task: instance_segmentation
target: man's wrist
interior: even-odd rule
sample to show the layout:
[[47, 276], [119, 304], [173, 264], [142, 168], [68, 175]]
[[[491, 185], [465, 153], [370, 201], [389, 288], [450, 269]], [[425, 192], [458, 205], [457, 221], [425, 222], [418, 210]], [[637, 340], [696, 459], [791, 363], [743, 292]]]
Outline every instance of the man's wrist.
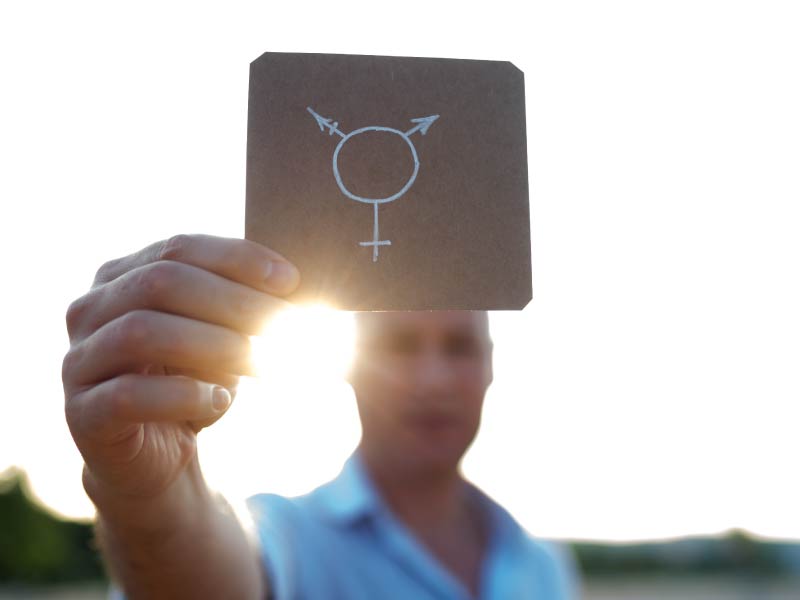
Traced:
[[195, 461], [165, 489], [151, 495], [139, 495], [125, 494], [95, 478], [88, 467], [84, 469], [83, 484], [88, 496], [96, 506], [98, 514], [98, 521], [102, 521], [106, 530], [125, 537], [131, 535], [152, 538], [168, 538], [178, 531], [194, 529], [201, 523], [213, 503], [213, 499], [210, 494]]

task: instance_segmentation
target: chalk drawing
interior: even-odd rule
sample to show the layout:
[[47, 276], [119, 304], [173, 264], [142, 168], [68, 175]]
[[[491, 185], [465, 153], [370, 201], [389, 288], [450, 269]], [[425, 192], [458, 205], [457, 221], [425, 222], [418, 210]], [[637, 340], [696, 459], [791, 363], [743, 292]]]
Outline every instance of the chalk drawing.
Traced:
[[[369, 126], [358, 129], [346, 134], [338, 129], [339, 123], [318, 114], [311, 107], [307, 107], [308, 111], [314, 118], [323, 133], [327, 127], [329, 136], [337, 135], [341, 137], [334, 151], [332, 160], [333, 174], [339, 188], [346, 197], [359, 202], [372, 204], [374, 208], [373, 240], [358, 243], [362, 246], [373, 248], [373, 262], [377, 262], [379, 253], [379, 246], [391, 246], [391, 240], [379, 240], [378, 208], [379, 204], [391, 202], [399, 198], [408, 191], [416, 179], [419, 169], [419, 157], [410, 136], [418, 131], [424, 136], [434, 121], [438, 119], [439, 115], [411, 119], [415, 126], [404, 132], [393, 128], [381, 126]], [[343, 183], [338, 165], [338, 157], [343, 146], [354, 137], [370, 131], [384, 132], [400, 136], [409, 147], [414, 163], [413, 172], [399, 191], [392, 195], [382, 198], [365, 198], [352, 193]]]

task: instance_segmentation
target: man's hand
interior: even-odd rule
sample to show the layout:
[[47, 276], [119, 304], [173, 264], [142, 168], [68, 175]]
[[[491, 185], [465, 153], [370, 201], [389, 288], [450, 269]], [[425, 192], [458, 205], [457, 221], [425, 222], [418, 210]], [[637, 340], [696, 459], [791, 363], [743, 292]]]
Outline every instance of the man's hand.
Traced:
[[[123, 530], [125, 521], [148, 528], [155, 512], [147, 513], [147, 506], [157, 506], [162, 518], [173, 516], [164, 506], [174, 507], [204, 486], [196, 462], [196, 433], [217, 420], [230, 405], [240, 375], [251, 374], [249, 334], [258, 333], [269, 314], [288, 306], [280, 297], [293, 291], [299, 282], [298, 271], [276, 252], [250, 241], [198, 235], [181, 235], [153, 244], [132, 255], [106, 263], [98, 271], [91, 290], [70, 305], [66, 317], [71, 346], [63, 361], [66, 417], [73, 437], [85, 460], [84, 485], [102, 515], [111, 516]], [[130, 507], [142, 507], [141, 516], [128, 511]]]

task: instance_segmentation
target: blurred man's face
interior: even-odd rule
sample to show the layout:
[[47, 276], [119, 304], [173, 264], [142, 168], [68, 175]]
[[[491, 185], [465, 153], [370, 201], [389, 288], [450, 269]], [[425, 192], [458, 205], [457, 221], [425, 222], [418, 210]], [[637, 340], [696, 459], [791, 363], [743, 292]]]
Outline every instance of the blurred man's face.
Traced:
[[358, 333], [356, 355], [349, 379], [356, 393], [363, 431], [362, 445], [372, 456], [391, 463], [393, 467], [418, 471], [441, 471], [455, 468], [478, 431], [484, 395], [492, 379], [491, 346], [486, 312], [454, 311], [436, 312], [360, 313], [357, 318]]

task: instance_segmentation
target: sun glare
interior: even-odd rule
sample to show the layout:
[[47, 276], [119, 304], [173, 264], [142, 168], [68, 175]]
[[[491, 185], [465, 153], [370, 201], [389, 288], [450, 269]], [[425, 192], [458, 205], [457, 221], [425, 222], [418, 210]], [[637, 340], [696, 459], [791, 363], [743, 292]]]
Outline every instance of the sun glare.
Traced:
[[338, 311], [324, 305], [312, 305], [295, 307], [278, 313], [266, 323], [260, 335], [251, 337], [252, 353], [257, 376], [298, 382], [310, 379], [339, 380], [344, 378], [353, 358], [355, 333], [352, 313]]
[[251, 337], [252, 355], [256, 376], [241, 378], [236, 401], [224, 418], [202, 432], [200, 453], [204, 476], [211, 487], [221, 492], [233, 505], [255, 493], [269, 492], [289, 496], [305, 493], [336, 475], [360, 438], [360, 426], [352, 391], [344, 378], [354, 352], [355, 326], [352, 314], [335, 310], [324, 305], [295, 307], [277, 314], [264, 324], [260, 335]]

